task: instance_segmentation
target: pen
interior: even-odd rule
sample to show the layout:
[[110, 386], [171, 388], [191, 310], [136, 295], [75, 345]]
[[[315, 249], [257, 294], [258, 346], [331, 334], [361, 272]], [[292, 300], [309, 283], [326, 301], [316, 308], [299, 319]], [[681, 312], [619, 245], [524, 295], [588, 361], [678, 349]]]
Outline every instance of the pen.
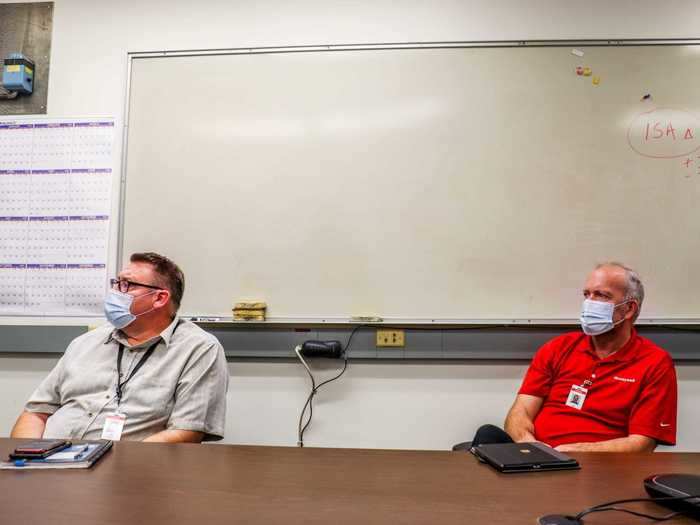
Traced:
[[89, 444], [85, 444], [82, 448], [77, 451], [74, 456], [74, 459], [78, 459], [85, 453], [89, 450]]
[[200, 316], [195, 316], [197, 317], [191, 317], [190, 320], [194, 322], [216, 322], [221, 320], [221, 317]]

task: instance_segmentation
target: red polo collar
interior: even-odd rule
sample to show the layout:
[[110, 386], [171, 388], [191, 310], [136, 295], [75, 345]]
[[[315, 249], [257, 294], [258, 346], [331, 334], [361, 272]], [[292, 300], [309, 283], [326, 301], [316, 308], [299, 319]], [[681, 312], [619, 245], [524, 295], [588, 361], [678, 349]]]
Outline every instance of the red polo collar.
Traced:
[[583, 344], [579, 347], [581, 351], [586, 352], [597, 360], [607, 362], [626, 362], [633, 361], [637, 356], [639, 352], [639, 341], [640, 341], [635, 328], [633, 326], [629, 339], [622, 348], [606, 358], [601, 359], [593, 349], [592, 336], [586, 336]]

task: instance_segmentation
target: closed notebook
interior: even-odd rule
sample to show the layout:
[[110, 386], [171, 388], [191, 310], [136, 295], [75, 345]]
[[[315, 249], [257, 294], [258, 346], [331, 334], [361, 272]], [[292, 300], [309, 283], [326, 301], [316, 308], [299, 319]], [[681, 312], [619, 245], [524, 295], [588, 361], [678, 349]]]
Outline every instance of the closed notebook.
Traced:
[[45, 458], [35, 459], [15, 460], [0, 462], [0, 469], [70, 469], [91, 468], [112, 446], [112, 441], [102, 440], [88, 441], [75, 442], [69, 447], [56, 452]]

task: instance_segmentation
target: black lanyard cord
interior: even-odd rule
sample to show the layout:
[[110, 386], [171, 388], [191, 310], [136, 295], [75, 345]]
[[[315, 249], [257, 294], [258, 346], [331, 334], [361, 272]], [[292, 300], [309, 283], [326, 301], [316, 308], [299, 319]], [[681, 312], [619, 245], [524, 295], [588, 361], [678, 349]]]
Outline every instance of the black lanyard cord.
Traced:
[[[120, 404], [122, 397], [124, 386], [128, 383], [151, 356], [163, 338], [161, 338], [150, 346], [131, 372], [128, 378], [121, 382], [121, 366], [124, 349], [124, 345], [120, 343], [117, 360], [117, 372], [118, 372], [116, 389], [117, 403]], [[171, 333], [171, 338], [180, 324], [180, 319]]]
[[118, 375], [116, 389], [117, 402], [120, 403], [122, 398], [123, 388], [134, 376], [138, 371], [152, 355], [161, 340], [157, 340], [153, 345], [151, 345], [133, 369], [128, 378], [123, 381], [120, 381], [121, 377], [121, 366], [124, 350], [124, 346], [120, 343], [119, 348], [117, 362], [117, 369]]

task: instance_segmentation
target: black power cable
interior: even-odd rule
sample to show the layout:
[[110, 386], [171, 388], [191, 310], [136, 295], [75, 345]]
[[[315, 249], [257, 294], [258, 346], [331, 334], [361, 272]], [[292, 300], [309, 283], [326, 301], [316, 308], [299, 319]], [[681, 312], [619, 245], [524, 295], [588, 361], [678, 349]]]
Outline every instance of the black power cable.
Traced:
[[[310, 425], [313, 414], [313, 399], [320, 388], [329, 383], [338, 379], [344, 374], [347, 369], [349, 352], [352, 340], [356, 332], [367, 325], [358, 325], [352, 331], [345, 346], [343, 367], [337, 375], [316, 385], [314, 377], [306, 362], [301, 354], [301, 350], [299, 345], [295, 350], [299, 358], [306, 370], [311, 380], [311, 390], [308, 396], [300, 414], [298, 428], [298, 446], [303, 448], [304, 444], [303, 438], [305, 432]], [[307, 409], [309, 409], [309, 416], [302, 428], [302, 422]]]
[[545, 516], [539, 519], [539, 524], [544, 525], [558, 523], [568, 523], [580, 525], [584, 524], [583, 517], [587, 515], [600, 512], [615, 511], [649, 519], [655, 522], [660, 522], [669, 520], [678, 516], [684, 515], [684, 512], [675, 511], [661, 516], [648, 514], [616, 506], [625, 503], [648, 502], [660, 502], [664, 503], [681, 502], [700, 498], [700, 495], [689, 495], [687, 496], [679, 496], [644, 498], [634, 498], [611, 501], [593, 506], [586, 509], [574, 516], [558, 515]]

